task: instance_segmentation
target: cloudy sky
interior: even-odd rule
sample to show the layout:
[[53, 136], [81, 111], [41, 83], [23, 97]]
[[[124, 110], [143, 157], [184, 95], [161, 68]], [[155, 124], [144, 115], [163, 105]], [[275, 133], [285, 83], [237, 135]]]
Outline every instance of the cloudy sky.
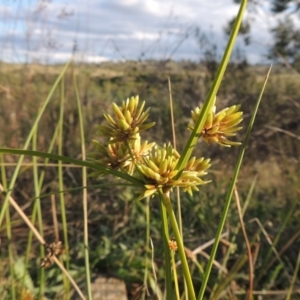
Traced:
[[[0, 6], [0, 60], [11, 62], [27, 62], [36, 61], [44, 63], [51, 62], [62, 62], [68, 60], [74, 52], [78, 60], [97, 63], [106, 60], [145, 59], [175, 59], [198, 60], [202, 58], [205, 51], [216, 45], [219, 53], [224, 50], [226, 39], [224, 28], [226, 22], [236, 15], [239, 7], [230, 0], [83, 0], [25, 0], [2, 0]], [[261, 55], [266, 54], [271, 42], [269, 30], [276, 22], [269, 12], [268, 5], [262, 5], [255, 13], [255, 18], [251, 32], [251, 46], [245, 47], [241, 38], [237, 45], [252, 63], [263, 63], [268, 61]]]

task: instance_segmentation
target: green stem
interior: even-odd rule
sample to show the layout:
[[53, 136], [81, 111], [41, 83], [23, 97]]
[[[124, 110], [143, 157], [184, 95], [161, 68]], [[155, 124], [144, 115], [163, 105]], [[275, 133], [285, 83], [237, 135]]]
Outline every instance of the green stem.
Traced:
[[186, 282], [187, 288], [188, 290], [189, 300], [195, 300], [196, 298], [194, 289], [188, 264], [185, 253], [183, 243], [177, 223], [175, 215], [173, 210], [172, 207], [170, 199], [166, 194], [162, 194], [164, 205], [169, 215], [172, 228], [175, 236], [182, 265], [184, 277]]
[[[37, 157], [32, 157], [33, 165], [33, 176], [35, 195], [35, 199], [34, 208], [37, 218], [39, 230], [39, 232], [42, 238], [44, 238], [43, 229], [43, 220], [41, 204], [40, 197], [41, 191], [38, 182], [38, 176]], [[45, 270], [44, 268], [40, 268], [39, 273], [39, 291], [38, 298], [41, 299], [43, 298], [45, 291]], [[36, 150], [37, 146], [37, 130], [35, 130], [33, 136], [32, 140], [33, 150]], [[40, 245], [40, 257], [44, 257], [45, 255], [45, 250], [44, 245]], [[32, 238], [32, 235], [29, 237]]]
[[[66, 269], [69, 271], [70, 269], [70, 260], [68, 234], [68, 226], [66, 208], [65, 202], [64, 193], [59, 194], [60, 201], [61, 221], [62, 219], [63, 234], [64, 248], [66, 253], [65, 258]], [[58, 154], [62, 156], [63, 148], [63, 135], [64, 113], [65, 94], [64, 83], [64, 76], [61, 81], [61, 91], [60, 108], [59, 121], [58, 144]], [[59, 190], [64, 190], [64, 185], [63, 170], [62, 161], [58, 161], [58, 178]], [[63, 281], [65, 296], [67, 300], [69, 298], [70, 286], [69, 282], [63, 272]]]
[[179, 300], [180, 300], [180, 296], [178, 283], [177, 270], [175, 260], [175, 252], [173, 249], [171, 252], [172, 267], [173, 271], [174, 284], [175, 286], [176, 299]]
[[242, 16], [245, 10], [246, 6], [247, 0], [243, 0], [241, 4], [239, 12], [235, 22], [226, 48], [221, 62], [212, 85], [205, 102], [201, 110], [201, 112], [192, 132], [187, 142], [180, 158], [175, 169], [182, 170], [190, 158], [199, 138], [199, 134], [201, 133], [203, 127], [206, 120], [207, 113], [215, 103], [215, 99], [219, 88], [227, 67], [234, 45], [242, 20]]
[[[44, 103], [40, 109], [35, 121], [29, 133], [23, 148], [23, 151], [27, 149], [32, 138], [34, 132], [42, 116], [42, 115], [51, 99], [54, 92], [61, 79], [66, 71], [68, 67], [70, 62], [68, 62], [64, 67], [60, 74], [57, 78], [48, 95]], [[9, 202], [9, 196], [10, 198], [12, 192], [20, 170], [24, 157], [24, 155], [20, 155], [18, 162], [15, 169], [9, 185], [7, 191], [2, 207], [0, 211], [0, 226], [1, 226], [5, 212]], [[1, 152], [4, 153], [6, 152]]]
[[[147, 196], [145, 209], [146, 233], [146, 240], [145, 245], [146, 245], [145, 264], [144, 282], [144, 286], [146, 287], [147, 290], [148, 272], [148, 260], [149, 250], [150, 232], [150, 200]], [[145, 299], [145, 292], [147, 291], [144, 291], [142, 300], [143, 299]]]
[[[110, 168], [97, 164], [87, 161], [80, 160], [65, 156], [45, 152], [28, 150], [9, 148], [0, 148], [0, 153], [7, 154], [11, 154], [22, 155], [22, 157], [25, 155], [32, 156], [36, 156], [64, 162], [65, 163], [69, 163], [74, 164], [78, 166], [83, 166], [88, 167], [95, 170], [98, 170], [106, 174], [110, 174], [117, 177], [125, 180], [133, 184], [133, 185], [143, 187], [144, 183], [140, 180], [132, 176]], [[7, 193], [10, 191], [8, 187]], [[3, 203], [3, 209], [5, 208]], [[1, 214], [0, 216], [0, 222], [1, 220]], [[18, 164], [19, 166], [19, 161]], [[1, 226], [1, 221], [0, 224]]]
[[163, 240], [164, 248], [165, 266], [166, 286], [167, 294], [166, 299], [169, 300], [173, 300], [172, 282], [171, 265], [171, 259], [169, 245], [169, 233], [167, 217], [166, 208], [164, 204], [164, 201], [163, 196], [160, 192], [159, 197], [160, 195], [160, 207], [162, 226]]
[[237, 161], [235, 168], [233, 177], [228, 191], [226, 197], [225, 205], [222, 214], [215, 238], [215, 241], [211, 252], [210, 257], [204, 276], [201, 288], [197, 299], [202, 300], [204, 295], [208, 280], [216, 254], [220, 239], [225, 223], [228, 213], [231, 202], [233, 191], [238, 175], [242, 162], [245, 153], [246, 145], [247, 145], [254, 122], [262, 96], [266, 86], [266, 84], [270, 74], [271, 68], [270, 68], [265, 79], [265, 81], [260, 94], [257, 100], [255, 108], [248, 126], [246, 136], [241, 148]]
[[[8, 242], [9, 264], [10, 285], [10, 289], [11, 295], [10, 299], [15, 300], [16, 298], [16, 281], [15, 277], [14, 266], [13, 268], [15, 262], [12, 245], [12, 233], [10, 215], [10, 208], [8, 205], [5, 210], [6, 226], [6, 231]], [[0, 155], [0, 166], [1, 181], [3, 185], [4, 190], [7, 190], [7, 181], [6, 172], [4, 164], [4, 159], [3, 155]], [[3, 263], [1, 264], [0, 265], [0, 274], [4, 274], [5, 267]], [[24, 290], [24, 284], [21, 284], [21, 295], [23, 294]], [[0, 196], [1, 194], [1, 189], [0, 191]]]
[[270, 260], [271, 255], [274, 253], [274, 249], [276, 249], [277, 244], [279, 241], [283, 233], [286, 228], [288, 223], [291, 219], [292, 215], [296, 212], [296, 207], [299, 203], [297, 201], [293, 201], [291, 205], [290, 209], [286, 215], [285, 219], [282, 222], [277, 234], [272, 242], [272, 246], [269, 249], [269, 250], [263, 259], [262, 266], [261, 270], [262, 270], [258, 276], [255, 281], [255, 284], [260, 281], [263, 276], [268, 272], [270, 265], [268, 264]]
[[292, 279], [292, 281], [288, 290], [288, 293], [286, 297], [286, 300], [290, 300], [292, 296], [292, 294], [296, 280], [297, 280], [298, 276], [297, 274], [299, 273], [300, 261], [300, 251], [298, 252], [298, 256], [297, 260], [296, 265]]
[[[257, 177], [256, 176], [251, 185], [244, 205], [242, 211], [242, 216], [244, 216], [250, 201], [252, 197], [253, 192], [256, 184]], [[222, 276], [224, 275], [223, 272], [219, 272], [217, 279], [213, 288], [212, 287], [211, 295], [215, 295], [216, 290], [219, 289], [220, 285], [220, 281]], [[230, 244], [234, 245], [236, 241], [240, 228], [241, 227], [238, 223], [236, 227], [233, 231], [232, 236], [230, 242]], [[225, 256], [223, 260], [222, 267], [226, 268], [227, 264], [231, 254], [232, 254], [232, 249], [233, 248], [229, 247]], [[231, 270], [230, 273], [226, 278], [227, 279], [231, 273]]]
[[[84, 223], [83, 221], [84, 229], [84, 250], [85, 268], [86, 282], [87, 294], [88, 300], [92, 300], [91, 281], [91, 275], [89, 257], [89, 249], [88, 226], [88, 201], [87, 190], [85, 187], [83, 190], [83, 215]], [[73, 71], [73, 79], [75, 90], [77, 105], [78, 109], [78, 113], [80, 128], [81, 145], [82, 151], [82, 157], [84, 161], [86, 159], [85, 140], [84, 127], [82, 107], [79, 94], [78, 86], [76, 78], [75, 71]], [[83, 186], [87, 186], [87, 171], [86, 167], [82, 167], [82, 182]]]

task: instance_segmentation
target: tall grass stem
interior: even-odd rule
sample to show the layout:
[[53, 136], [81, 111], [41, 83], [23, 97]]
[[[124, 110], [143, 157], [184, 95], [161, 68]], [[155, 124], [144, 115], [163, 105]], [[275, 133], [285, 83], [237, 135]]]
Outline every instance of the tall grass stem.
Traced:
[[225, 203], [222, 214], [220, 222], [218, 226], [217, 232], [215, 236], [215, 239], [208, 264], [206, 268], [203, 280], [199, 294], [197, 300], [202, 300], [203, 299], [209, 277], [217, 250], [222, 232], [225, 224], [231, 202], [233, 191], [242, 162], [250, 135], [254, 122], [258, 109], [260, 103], [271, 71], [271, 67], [270, 67], [261, 90], [261, 92], [258, 98], [248, 126], [245, 138], [240, 150], [235, 167], [234, 174], [229, 188], [226, 197]]
[[[91, 281], [91, 277], [89, 257], [89, 249], [88, 226], [88, 198], [86, 186], [87, 186], [87, 168], [82, 166], [82, 179], [83, 193], [82, 197], [83, 201], [82, 200], [83, 208], [83, 221], [84, 227], [83, 231], [84, 235], [84, 255], [85, 265], [86, 283], [88, 300], [92, 300]], [[80, 134], [81, 142], [81, 146], [82, 160], [86, 160], [85, 140], [84, 127], [82, 107], [79, 94], [78, 85], [75, 72], [73, 69], [73, 81], [75, 90], [77, 106], [78, 110], [79, 122]]]

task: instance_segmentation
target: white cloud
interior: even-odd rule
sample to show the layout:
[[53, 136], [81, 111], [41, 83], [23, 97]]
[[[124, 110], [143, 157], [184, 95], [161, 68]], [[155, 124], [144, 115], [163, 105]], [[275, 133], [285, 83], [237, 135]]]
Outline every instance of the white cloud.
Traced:
[[[72, 0], [60, 0], [53, 2], [24, 2], [20, 0], [13, 2], [7, 2], [7, 6], [0, 6], [0, 40], [1, 44], [0, 59], [11, 60], [33, 57], [39, 58], [41, 62], [49, 60], [49, 53], [53, 60], [61, 60], [70, 56], [75, 49], [87, 61], [100, 61], [104, 59], [172, 58], [177, 59], [199, 59], [202, 50], [199, 46], [195, 32], [197, 26], [201, 32], [209, 36], [209, 42], [217, 45], [220, 51], [224, 49], [226, 41], [223, 29], [227, 21], [237, 14], [238, 6], [234, 4], [232, 0], [216, 0], [212, 1], [202, 0], [146, 0]], [[252, 31], [254, 37], [252, 41], [261, 43], [270, 41], [269, 29], [271, 22], [266, 22], [267, 8], [263, 7], [258, 13]], [[253, 54], [249, 57], [258, 57], [260, 53], [265, 52], [262, 44], [259, 51], [253, 47], [249, 47]], [[29, 48], [29, 54], [24, 50]]]

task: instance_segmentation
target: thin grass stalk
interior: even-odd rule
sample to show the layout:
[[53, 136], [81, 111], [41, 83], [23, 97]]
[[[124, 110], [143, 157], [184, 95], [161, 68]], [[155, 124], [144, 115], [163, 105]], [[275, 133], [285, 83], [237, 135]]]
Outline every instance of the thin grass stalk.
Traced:
[[[30, 230], [32, 230], [34, 234], [41, 244], [45, 244], [45, 241], [41, 236], [37, 230], [33, 225], [29, 219], [19, 206], [14, 199], [10, 196], [9, 198], [9, 202], [12, 206], [17, 212], [27, 225], [28, 226]], [[53, 258], [53, 260], [58, 266], [70, 281], [73, 286], [78, 293], [82, 300], [86, 299], [78, 286], [70, 274], [64, 267], [60, 262], [56, 256], [55, 255], [51, 258]], [[0, 192], [4, 192], [5, 191], [2, 185], [0, 183]]]
[[[60, 207], [62, 223], [63, 235], [64, 239], [65, 259], [66, 268], [69, 272], [70, 268], [69, 253], [68, 230], [67, 218], [66, 213], [64, 193], [59, 193], [60, 203]], [[58, 140], [58, 154], [62, 156], [63, 140], [63, 127], [64, 109], [65, 97], [64, 92], [65, 94], [64, 87], [64, 76], [61, 81], [61, 92], [60, 109], [59, 122], [58, 120], [59, 125]], [[64, 190], [63, 169], [62, 165], [62, 161], [58, 161], [58, 172], [59, 190], [62, 191]], [[65, 299], [69, 299], [69, 295], [70, 289], [69, 282], [63, 273], [63, 278], [64, 288], [65, 296], [64, 294]]]
[[[300, 236], [300, 230], [298, 230], [287, 242], [277, 253], [277, 251], [276, 249], [272, 247], [274, 252], [275, 254], [275, 256], [270, 262], [266, 268], [268, 268], [269, 269], [275, 262], [277, 260], [282, 264], [283, 264], [281, 259], [280, 258], [283, 254], [293, 243], [297, 241], [297, 240]], [[288, 278], [288, 273], [286, 269], [285, 272]], [[272, 246], [272, 244], [270, 245]]]
[[[32, 162], [34, 181], [35, 192], [35, 196], [33, 208], [31, 216], [31, 220], [32, 224], [36, 224], [37, 210], [41, 211], [40, 206], [40, 202], [39, 193], [37, 193], [36, 182], [36, 177], [37, 169], [36, 171], [37, 164], [36, 157], [33, 157]], [[31, 250], [32, 244], [33, 232], [29, 230], [25, 255], [25, 259], [24, 263], [27, 270], [29, 267], [29, 258]], [[39, 298], [41, 298], [43, 293], [44, 288], [45, 276], [44, 270], [40, 269], [38, 273], [39, 275]], [[36, 132], [35, 130], [33, 137], [32, 142], [33, 140], [33, 150], [36, 150]], [[45, 253], [44, 252], [44, 246], [40, 245], [40, 257], [44, 257]], [[21, 281], [21, 287], [23, 290], [24, 284], [25, 276], [24, 276]], [[43, 231], [39, 226], [41, 236], [43, 237]], [[40, 185], [39, 188], [40, 190]]]
[[[41, 199], [44, 198], [54, 195], [59, 195], [60, 193], [64, 193], [78, 191], [82, 191], [83, 188], [89, 189], [107, 187], [111, 187], [112, 185], [111, 181], [110, 183], [98, 184], [93, 185], [89, 185], [82, 187], [82, 186], [74, 188], [65, 189], [62, 191], [55, 191], [48, 193], [43, 193], [40, 197]], [[120, 183], [114, 185], [117, 185], [115, 186], [130, 187], [134, 187], [132, 184]]]
[[166, 298], [168, 300], [173, 300], [172, 278], [171, 267], [171, 259], [169, 245], [169, 233], [167, 215], [166, 208], [164, 204], [163, 194], [161, 193], [159, 194], [160, 204], [160, 209], [162, 225], [163, 240], [164, 250], [165, 271], [165, 275], [166, 289], [167, 293]]
[[174, 112], [173, 106], [172, 89], [171, 84], [170, 77], [168, 77], [168, 86], [169, 92], [170, 108], [171, 124], [172, 130], [173, 146], [175, 150], [176, 148], [176, 133], [175, 129]]
[[51, 196], [51, 204], [52, 218], [54, 230], [55, 241], [57, 242], [60, 241], [59, 232], [57, 216], [56, 203], [55, 195], [53, 193]]
[[[281, 277], [284, 272], [286, 278], [289, 282], [291, 281], [290, 278], [289, 272], [285, 266], [284, 260], [281, 258], [284, 251], [277, 251], [276, 247], [274, 247], [273, 243], [269, 235], [262, 224], [258, 218], [254, 218], [254, 219], [249, 220], [249, 223], [254, 222], [256, 222], [260, 230], [263, 234], [265, 238], [271, 247], [275, 255], [275, 257], [271, 261], [265, 268], [265, 269], [269, 269], [275, 262], [277, 259], [280, 264], [283, 271], [280, 273]], [[286, 249], [294, 242], [294, 237], [296, 236], [293, 236], [285, 245]]]
[[[33, 165], [33, 175], [35, 194], [35, 204], [37, 216], [39, 232], [42, 238], [44, 238], [43, 230], [42, 209], [41, 211], [40, 194], [41, 190], [38, 181], [38, 172], [37, 161], [37, 157], [32, 157]], [[39, 273], [39, 299], [42, 299], [44, 295], [45, 287], [45, 272], [44, 268], [40, 268]], [[37, 144], [37, 130], [35, 130], [32, 140], [33, 150], [36, 150]], [[43, 245], [40, 245], [40, 257], [44, 257], [45, 255], [45, 250]]]
[[187, 299], [192, 300], [196, 299], [195, 293], [191, 276], [188, 264], [185, 253], [184, 247], [180, 233], [177, 223], [175, 215], [173, 210], [172, 207], [170, 198], [166, 195], [162, 195], [163, 199], [163, 202], [167, 212], [170, 218], [170, 221], [176, 241], [177, 242], [178, 250], [182, 266], [183, 272], [183, 273], [187, 286], [189, 298]]
[[187, 142], [180, 158], [175, 169], [182, 170], [190, 158], [199, 138], [199, 134], [200, 134], [202, 130], [206, 120], [205, 115], [206, 117], [207, 113], [214, 104], [216, 96], [218, 90], [222, 80], [230, 58], [238, 33], [242, 21], [242, 17], [246, 7], [247, 0], [242, 0], [238, 14], [236, 19], [226, 48], [211, 88], [209, 92], [198, 119], [190, 136]]
[[[171, 124], [172, 130], [173, 146], [176, 151], [176, 134], [175, 127], [174, 114], [173, 103], [172, 90], [170, 77], [168, 77], [168, 84], [169, 94], [170, 104]], [[177, 210], [177, 216], [180, 234], [183, 238], [182, 219], [181, 204], [180, 191], [179, 187], [176, 187]], [[186, 283], [184, 278], [184, 291], [185, 299], [188, 299], [188, 292]]]
[[[57, 122], [56, 127], [54, 133], [50, 142], [49, 149], [48, 147], [47, 153], [51, 153], [55, 145], [57, 138], [59, 130], [59, 125]], [[49, 161], [49, 158], [46, 158], [43, 164], [43, 168], [41, 170], [39, 180], [39, 188], [42, 189], [43, 184], [45, 176], [45, 171]]]
[[277, 247], [276, 246], [280, 239], [288, 223], [291, 219], [292, 215], [296, 212], [296, 208], [298, 205], [298, 201], [293, 201], [291, 206], [282, 223], [273, 241], [272, 240], [272, 245], [269, 249], [262, 263], [261, 272], [257, 278], [256, 278], [255, 282], [259, 282], [260, 280], [266, 273], [269, 269], [269, 267], [267, 267], [271, 256], [274, 251], [273, 249]]
[[[92, 300], [91, 281], [90, 265], [89, 258], [89, 250], [88, 227], [88, 208], [87, 189], [83, 187], [87, 186], [87, 171], [86, 167], [82, 167], [82, 174], [83, 196], [83, 213], [84, 235], [84, 252], [85, 266], [86, 284], [88, 300]], [[80, 133], [81, 141], [81, 145], [82, 159], [86, 161], [85, 140], [84, 127], [82, 110], [82, 106], [80, 100], [79, 92], [78, 87], [75, 71], [73, 69], [73, 79], [75, 91], [78, 110], [79, 122]]]
[[9, 259], [9, 263], [10, 283], [10, 288], [11, 296], [10, 296], [12, 300], [16, 300], [16, 282], [17, 282], [15, 278], [14, 267], [15, 262], [14, 257], [12, 246], [12, 233], [10, 223], [10, 215], [9, 206], [6, 211], [6, 224], [7, 224], [6, 228], [6, 232], [8, 240], [8, 247]]
[[225, 205], [222, 214], [220, 222], [218, 227], [210, 257], [204, 276], [200, 291], [197, 299], [199, 300], [203, 299], [209, 277], [216, 254], [220, 239], [225, 223], [228, 213], [231, 202], [233, 191], [242, 162], [250, 135], [254, 122], [262, 96], [264, 91], [271, 71], [271, 66], [266, 77], [262, 88], [260, 94], [258, 98], [250, 121], [247, 130], [245, 139], [241, 147], [235, 168], [233, 177], [228, 191], [226, 197]]
[[[14, 258], [12, 246], [11, 240], [12, 242], [12, 235], [11, 224], [9, 206], [8, 206], [5, 213], [6, 229], [6, 233], [8, 241], [8, 246], [9, 262], [9, 266], [10, 282], [11, 288], [10, 288], [12, 300], [16, 300], [16, 283], [14, 270], [13, 265], [14, 267]], [[3, 163], [4, 159], [3, 155], [0, 155], [1, 175], [1, 180], [3, 184], [3, 186], [7, 188], [7, 182], [6, 171], [5, 167]], [[22, 289], [21, 291], [21, 296], [22, 294]]]
[[149, 241], [151, 249], [151, 261], [153, 277], [152, 278], [149, 274], [149, 283], [152, 288], [152, 289], [155, 293], [158, 299], [162, 299], [163, 298], [163, 294], [159, 287], [157, 279], [155, 264], [154, 259], [154, 246], [151, 238], [150, 236], [150, 241]]
[[[242, 208], [242, 215], [243, 217], [245, 213], [252, 197], [253, 193], [257, 180], [257, 175], [252, 182], [248, 193], [244, 204]], [[234, 244], [236, 240], [238, 233], [241, 227], [241, 225], [239, 222], [235, 228], [234, 228], [232, 236], [230, 242], [230, 244]], [[225, 268], [232, 252], [232, 250], [230, 246], [227, 251], [223, 260], [222, 267]], [[218, 283], [219, 283], [222, 276], [223, 276], [223, 272], [219, 272], [216, 282], [212, 290], [211, 294], [213, 295], [218, 287]]]
[[[33, 244], [32, 242], [33, 236], [33, 232], [31, 231], [29, 231], [27, 241], [27, 243], [25, 255], [24, 264], [27, 270], [29, 269], [29, 262], [31, 249]], [[35, 200], [31, 216], [31, 220], [32, 224], [35, 224], [36, 220], [37, 210], [37, 203]], [[24, 285], [25, 276], [24, 276], [21, 281], [21, 288], [23, 291]], [[39, 278], [40, 276], [40, 271], [39, 273]], [[43, 257], [42, 255], [41, 257]]]
[[[64, 67], [53, 85], [45, 101], [40, 109], [35, 121], [33, 124], [31, 129], [28, 135], [24, 145], [23, 150], [27, 149], [29, 145], [34, 132], [43, 114], [53, 95], [53, 94], [57, 87], [60, 81], [67, 69], [70, 63], [69, 61]], [[20, 168], [22, 164], [24, 157], [23, 153], [19, 158], [15, 169], [8, 187], [6, 195], [0, 213], [0, 227], [1, 227], [4, 215], [7, 208], [9, 202], [9, 198], [11, 195], [13, 188], [18, 176]]]
[[[201, 277], [199, 278], [202, 278], [204, 274], [204, 270], [200, 263], [198, 261], [196, 256], [195, 259], [193, 261], [194, 265], [195, 264], [198, 269], [199, 273]], [[191, 273], [193, 273], [192, 271]]]
[[178, 281], [177, 270], [175, 260], [175, 251], [173, 250], [171, 250], [171, 259], [172, 263], [173, 277], [175, 288], [176, 299], [179, 300], [180, 300], [180, 295]]
[[[231, 268], [229, 273], [226, 274], [226, 277], [224, 277], [224, 280], [219, 283], [215, 292], [210, 294], [212, 300], [213, 299], [218, 299], [220, 298], [220, 294], [224, 292], [229, 284], [238, 276], [239, 272], [242, 268], [247, 262], [248, 260], [248, 255], [243, 253], [234, 264]], [[253, 238], [250, 243], [251, 248], [256, 242], [256, 238]]]
[[31, 156], [35, 156], [52, 159], [52, 160], [61, 161], [66, 163], [70, 163], [79, 166], [83, 166], [94, 169], [95, 170], [99, 170], [106, 174], [110, 174], [117, 177], [125, 180], [131, 183], [133, 186], [138, 187], [144, 187], [144, 183], [138, 179], [135, 178], [125, 173], [120, 172], [110, 168], [104, 167], [103, 166], [86, 161], [80, 160], [65, 156], [47, 153], [45, 152], [28, 150], [9, 148], [0, 148], [0, 153], [7, 154], [26, 155]]
[[146, 247], [145, 256], [145, 264], [144, 279], [144, 283], [145, 289], [142, 296], [142, 299], [145, 299], [146, 293], [148, 290], [148, 283], [147, 285], [148, 277], [148, 257], [149, 253], [150, 231], [150, 200], [148, 196], [146, 199], [145, 209], [145, 213], [146, 231], [146, 238], [145, 243]]
[[292, 279], [292, 281], [289, 287], [288, 292], [286, 299], [286, 300], [290, 300], [293, 293], [293, 291], [296, 281], [298, 277], [298, 275], [300, 264], [300, 252], [299, 250], [297, 260], [295, 268]]
[[234, 190], [236, 201], [237, 208], [241, 226], [241, 228], [244, 238], [246, 246], [249, 264], [249, 286], [246, 298], [247, 300], [251, 300], [252, 299], [253, 287], [254, 269], [253, 262], [253, 258], [251, 248], [247, 234], [245, 227], [245, 225], [243, 219], [243, 215], [240, 203], [240, 200], [238, 192], [236, 187], [235, 185]]
[[[182, 237], [182, 241], [184, 244], [183, 236], [183, 232], [182, 217], [181, 202], [180, 191], [179, 187], [176, 187], [176, 191], [177, 207], [177, 216], [179, 229], [180, 235]], [[185, 278], [184, 276], [184, 299], [188, 299], [188, 290]]]
[[[27, 242], [26, 250], [25, 254], [25, 258], [24, 262], [25, 266], [28, 266], [29, 258], [32, 245], [33, 232], [29, 231]], [[40, 191], [42, 188], [45, 174], [45, 170], [49, 160], [49, 158], [46, 158], [44, 162], [43, 167], [40, 173], [39, 181], [38, 186]], [[51, 140], [49, 148], [47, 152], [50, 153], [52, 152], [57, 135], [59, 126], [57, 125], [54, 134]], [[32, 224], [35, 224], [36, 213], [37, 209], [37, 203], [35, 200], [33, 210], [31, 216], [31, 220]], [[24, 285], [24, 280], [22, 280], [21, 285], [22, 289]], [[41, 194], [40, 197], [38, 198], [41, 198]], [[36, 165], [38, 165], [37, 162]]]

